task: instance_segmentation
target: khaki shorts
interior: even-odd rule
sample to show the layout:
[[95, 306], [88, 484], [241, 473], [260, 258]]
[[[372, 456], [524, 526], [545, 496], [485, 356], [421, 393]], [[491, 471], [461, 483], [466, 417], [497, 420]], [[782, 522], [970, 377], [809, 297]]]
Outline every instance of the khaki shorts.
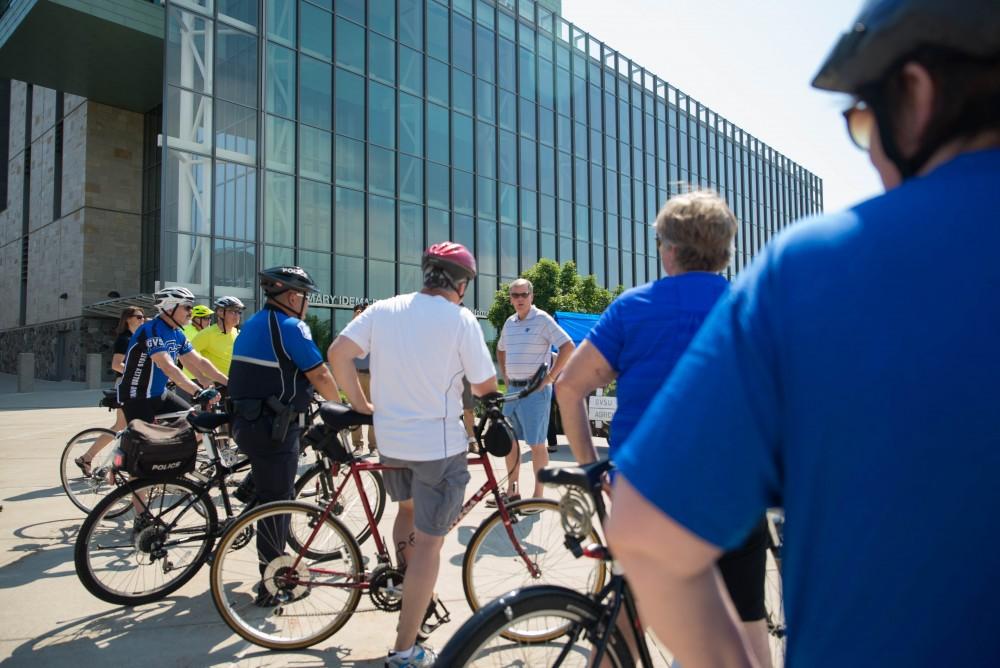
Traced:
[[410, 461], [381, 456], [381, 464], [397, 467], [402, 470], [387, 470], [382, 472], [386, 489], [391, 499], [396, 502], [413, 499], [415, 521], [415, 527], [422, 532], [434, 536], [445, 536], [462, 508], [466, 486], [470, 479], [466, 452], [445, 459], [428, 461]]

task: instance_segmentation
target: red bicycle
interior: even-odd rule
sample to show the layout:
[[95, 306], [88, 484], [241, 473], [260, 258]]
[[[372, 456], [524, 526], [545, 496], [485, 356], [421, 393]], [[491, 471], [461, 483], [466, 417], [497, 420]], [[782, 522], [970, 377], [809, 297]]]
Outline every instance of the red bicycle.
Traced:
[[[363, 473], [392, 469], [380, 463], [353, 459], [345, 430], [372, 419], [336, 404], [327, 404], [320, 410], [325, 424], [336, 431], [337, 455], [349, 470], [323, 507], [300, 502], [268, 503], [239, 518], [221, 538], [211, 569], [211, 587], [214, 603], [226, 623], [245, 640], [273, 649], [300, 649], [321, 642], [339, 630], [356, 610], [363, 594], [367, 593], [375, 609], [391, 612], [400, 610], [404, 572], [397, 566], [378, 529], [361, 477]], [[484, 399], [476, 432], [479, 451], [470, 454], [469, 465], [481, 466], [487, 479], [464, 505], [453, 525], [458, 525], [471, 509], [492, 493], [498, 509], [478, 527], [468, 545], [462, 567], [464, 594], [473, 611], [510, 590], [531, 584], [556, 584], [589, 592], [601, 591], [607, 575], [603, 563], [576, 559], [564, 545], [564, 531], [558, 502], [539, 498], [507, 503], [481, 441], [487, 424], [502, 419], [502, 403], [523, 397], [538, 388], [546, 370], [544, 366], [529, 385], [519, 392]], [[348, 480], [357, 487], [357, 498], [367, 518], [376, 552], [373, 569], [366, 569], [355, 536], [334, 516]], [[265, 560], [258, 555], [266, 549], [235, 549], [250, 527], [276, 557]], [[436, 619], [425, 621], [424, 634], [447, 620], [447, 610], [440, 610]], [[266, 587], [268, 606], [259, 605], [258, 587]], [[517, 626], [508, 629], [511, 638], [519, 638]], [[600, 541], [595, 530], [592, 541]]]

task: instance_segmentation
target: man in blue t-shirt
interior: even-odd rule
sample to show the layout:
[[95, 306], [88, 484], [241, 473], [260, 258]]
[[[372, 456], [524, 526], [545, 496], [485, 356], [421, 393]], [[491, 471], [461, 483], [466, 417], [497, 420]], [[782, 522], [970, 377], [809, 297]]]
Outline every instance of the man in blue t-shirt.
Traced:
[[[614, 460], [621, 444], [627, 440], [649, 404], [728, 285], [726, 279], [717, 273], [728, 264], [737, 227], [735, 217], [723, 200], [715, 193], [700, 190], [672, 197], [660, 211], [655, 222], [657, 246], [666, 277], [625, 292], [611, 304], [568, 363], [557, 384], [557, 395], [568, 440], [578, 462], [589, 463], [598, 457], [591, 438], [585, 402], [590, 393], [616, 379], [618, 406], [611, 424], [609, 457]], [[769, 659], [764, 591], [767, 538], [767, 526], [762, 515], [755, 528], [741, 545], [725, 554], [717, 563], [752, 646], [760, 660]]]
[[[319, 290], [305, 270], [292, 266], [266, 269], [260, 272], [260, 285], [267, 300], [263, 308], [246, 322], [234, 343], [228, 390], [233, 414], [233, 434], [238, 446], [250, 459], [256, 500], [260, 503], [294, 498], [294, 482], [300, 450], [301, 416], [308, 411], [314, 388], [326, 401], [339, 401], [339, 390], [316, 345], [304, 317], [308, 307], [308, 295]], [[272, 607], [295, 598], [278, 578], [263, 581], [264, 572], [284, 553], [288, 516], [279, 516], [261, 521], [257, 531], [258, 559], [262, 580], [256, 591], [256, 604], [262, 607]]]
[[686, 667], [752, 664], [712, 566], [720, 551], [738, 544], [767, 506], [785, 506], [783, 566], [789, 666], [996, 665], [1000, 652], [994, 612], [1000, 577], [995, 566], [1000, 537], [994, 518], [1000, 474], [996, 383], [1000, 373], [1000, 316], [997, 212], [1000, 208], [1000, 4], [993, 0], [882, 0], [868, 3], [816, 77], [815, 86], [855, 94], [859, 100], [846, 115], [853, 139], [867, 150], [889, 192], [838, 214], [798, 225], [775, 241], [716, 307], [618, 456], [619, 469], [608, 539], [637, 593], [643, 618]]

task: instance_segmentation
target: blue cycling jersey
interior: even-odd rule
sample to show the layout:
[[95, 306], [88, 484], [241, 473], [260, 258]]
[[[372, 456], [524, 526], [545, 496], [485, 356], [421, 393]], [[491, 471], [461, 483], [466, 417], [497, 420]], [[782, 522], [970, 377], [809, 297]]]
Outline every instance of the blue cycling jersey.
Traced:
[[192, 352], [193, 348], [181, 330], [170, 325], [159, 316], [146, 322], [135, 331], [130, 339], [124, 362], [124, 371], [117, 388], [119, 401], [161, 397], [165, 393], [168, 377], [152, 360], [153, 355], [165, 351], [175, 363], [179, 356]]
[[301, 412], [307, 410], [313, 389], [304, 374], [323, 363], [323, 357], [314, 342], [308, 325], [300, 319], [286, 314], [276, 307], [266, 306], [246, 322], [234, 344], [228, 387], [232, 399], [264, 399], [273, 395], [286, 405], [292, 405]]

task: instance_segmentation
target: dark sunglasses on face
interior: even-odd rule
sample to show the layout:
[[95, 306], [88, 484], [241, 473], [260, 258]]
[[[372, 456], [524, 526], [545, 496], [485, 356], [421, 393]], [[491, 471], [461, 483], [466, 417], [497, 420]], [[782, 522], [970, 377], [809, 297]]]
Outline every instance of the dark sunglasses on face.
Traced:
[[849, 136], [853, 144], [860, 149], [866, 151], [870, 149], [872, 135], [875, 125], [875, 117], [873, 111], [864, 101], [859, 100], [843, 112]]
[[134, 319], [145, 320], [146, 316], [143, 314], [134, 314], [129, 318]]
[[510, 298], [514, 299], [521, 298], [527, 298], [532, 293], [528, 292], [510, 292]]

